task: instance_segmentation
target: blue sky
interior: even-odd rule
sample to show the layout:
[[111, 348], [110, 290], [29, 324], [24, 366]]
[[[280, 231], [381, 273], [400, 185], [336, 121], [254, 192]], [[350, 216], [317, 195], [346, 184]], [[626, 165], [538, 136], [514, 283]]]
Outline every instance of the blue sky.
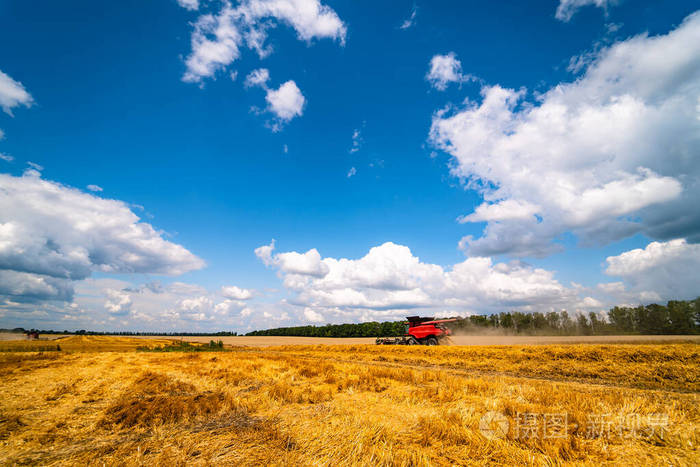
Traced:
[[[291, 324], [401, 318], [409, 310], [431, 313], [483, 313], [511, 309], [603, 310], [610, 304], [694, 297], [700, 289], [697, 278], [669, 284], [628, 262], [651, 257], [668, 282], [677, 258], [698, 260], [699, 217], [690, 200], [698, 189], [698, 120], [692, 121], [693, 107], [669, 108], [676, 101], [698, 99], [698, 46], [685, 38], [697, 36], [693, 1], [615, 1], [463, 2], [394, 2], [250, 0], [242, 3], [155, 1], [145, 2], [0, 2], [0, 43], [0, 71], [7, 77], [5, 93], [21, 88], [31, 97], [7, 97], [0, 123], [3, 183], [16, 183], [15, 194], [29, 204], [20, 216], [16, 200], [6, 195], [0, 223], [25, 226], [24, 234], [12, 231], [0, 262], [6, 286], [0, 290], [0, 325], [104, 329], [159, 329], [174, 322], [179, 329], [244, 329]], [[84, 207], [98, 198], [119, 201], [140, 220], [113, 220], [127, 230], [137, 224], [151, 224], [158, 251], [136, 265], [124, 259], [134, 245], [116, 234], [97, 233], [101, 224]], [[240, 38], [238, 56], [195, 68], [191, 59], [199, 52], [191, 40], [208, 15], [235, 35], [222, 38], [205, 31], [209, 46], [223, 47], [247, 31], [265, 35], [263, 57]], [[586, 134], [537, 142], [527, 128], [556, 126], [553, 115], [530, 111], [563, 102], [572, 116], [566, 124], [585, 128]], [[583, 103], [591, 109], [637, 115], [616, 133], [628, 136], [618, 143], [581, 120]], [[469, 258], [490, 258], [483, 286], [459, 286], [479, 280], [481, 272], [438, 286], [423, 264], [443, 268], [441, 277]], [[45, 271], [47, 238], [61, 256], [83, 247], [90, 253], [86, 274]], [[677, 155], [667, 156], [662, 137], [647, 140], [643, 151], [631, 146], [647, 125], [678, 135]], [[495, 89], [512, 90], [498, 114], [510, 123], [488, 129], [487, 94]], [[545, 186], [555, 174], [571, 182], [566, 203], [527, 182], [541, 174]], [[509, 199], [507, 219], [490, 214], [463, 224], [457, 218]], [[29, 201], [35, 189], [45, 203], [68, 203], [59, 221]], [[133, 290], [152, 282], [190, 286], [144, 296]], [[227, 9], [263, 12], [251, 22], [220, 20]], [[599, 90], [607, 100], [591, 101], [606, 77], [614, 76], [630, 88]], [[669, 54], [679, 59], [628, 71], [623, 60], [654, 61]], [[44, 196], [52, 186], [84, 193], [72, 201]], [[257, 85], [245, 85], [247, 75], [264, 68], [270, 78]], [[88, 242], [76, 219], [83, 215], [95, 222]], [[254, 250], [274, 239], [276, 249], [266, 258]], [[435, 57], [444, 57], [446, 66], [428, 78]], [[372, 247], [378, 247], [379, 262], [360, 262]], [[561, 100], [551, 90], [578, 81]], [[295, 89], [275, 100], [275, 93], [291, 80]], [[626, 96], [637, 99], [621, 110], [611, 105]], [[178, 244], [201, 263], [168, 250]], [[664, 68], [674, 80], [643, 74]], [[667, 83], [649, 91], [641, 83], [649, 79]], [[357, 262], [336, 271], [335, 258]], [[28, 260], [30, 240], [36, 240], [35, 260]], [[227, 294], [220, 288], [230, 286], [251, 292]], [[46, 285], [44, 292], [30, 292], [29, 283]], [[94, 252], [117, 251], [114, 261]], [[388, 242], [411, 250], [380, 249]], [[669, 215], [688, 220], [676, 225], [663, 216]], [[515, 177], [524, 166], [533, 169], [529, 176]], [[605, 258], [621, 256], [617, 270]], [[620, 160], [606, 166], [590, 160]], [[44, 169], [26, 171], [30, 161]], [[603, 114], [592, 119], [605, 128]], [[689, 110], [684, 123], [673, 119]], [[481, 133], [462, 137], [476, 127]]]

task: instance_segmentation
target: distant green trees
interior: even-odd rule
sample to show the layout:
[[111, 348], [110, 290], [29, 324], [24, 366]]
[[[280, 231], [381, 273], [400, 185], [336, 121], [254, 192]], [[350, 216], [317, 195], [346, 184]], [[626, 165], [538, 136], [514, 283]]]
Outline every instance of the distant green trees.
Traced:
[[404, 325], [402, 321], [395, 322], [369, 322], [353, 324], [347, 324], [316, 326], [311, 325], [307, 326], [287, 327], [249, 332], [246, 336], [291, 336], [314, 337], [386, 337], [403, 335], [404, 331]]
[[634, 307], [615, 307], [608, 312], [608, 319], [612, 328], [619, 332], [646, 334], [697, 334], [700, 321], [700, 297], [692, 301], [669, 301], [666, 306], [656, 304]]
[[[631, 334], [700, 334], [700, 297], [690, 301], [670, 301], [665, 305], [653, 304], [634, 307], [614, 307], [607, 312], [607, 319], [602, 319], [597, 313], [579, 314], [573, 317], [565, 311], [543, 313], [505, 312], [488, 315], [475, 315], [464, 318], [459, 317], [448, 326], [455, 331], [468, 333], [495, 330], [506, 333], [520, 334], [580, 335]], [[293, 336], [316, 337], [384, 337], [404, 335], [404, 320], [394, 322], [368, 322], [364, 323], [315, 326], [303, 326], [278, 328], [249, 332], [247, 336]]]

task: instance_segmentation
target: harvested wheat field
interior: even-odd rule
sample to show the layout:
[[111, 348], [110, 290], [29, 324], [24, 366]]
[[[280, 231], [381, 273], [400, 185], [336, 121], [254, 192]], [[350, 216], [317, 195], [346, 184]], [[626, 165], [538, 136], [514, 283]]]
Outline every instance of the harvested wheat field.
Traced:
[[[486, 346], [413, 347], [360, 345], [330, 346], [227, 347], [217, 352], [138, 352], [131, 339], [71, 337], [59, 340], [67, 351], [0, 353], [0, 464], [83, 465], [339, 465], [481, 465], [488, 462], [504, 465], [608, 464], [613, 465], [697, 465], [700, 433], [699, 377], [700, 357], [697, 344]], [[138, 344], [158, 348], [168, 342], [138, 339]]]

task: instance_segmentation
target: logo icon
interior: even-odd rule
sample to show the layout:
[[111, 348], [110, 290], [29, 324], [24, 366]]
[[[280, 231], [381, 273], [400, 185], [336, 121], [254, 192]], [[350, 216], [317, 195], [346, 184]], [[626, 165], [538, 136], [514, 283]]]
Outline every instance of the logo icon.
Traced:
[[482, 435], [488, 439], [492, 440], [495, 439], [504, 439], [509, 429], [509, 423], [506, 417], [501, 413], [493, 411], [489, 411], [482, 416], [479, 423], [479, 429]]

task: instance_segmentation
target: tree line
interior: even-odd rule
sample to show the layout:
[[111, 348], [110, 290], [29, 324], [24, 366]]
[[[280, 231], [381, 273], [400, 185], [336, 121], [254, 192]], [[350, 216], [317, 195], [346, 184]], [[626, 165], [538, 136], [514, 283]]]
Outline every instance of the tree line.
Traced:
[[[589, 335], [624, 334], [700, 334], [700, 297], [690, 301], [670, 301], [665, 305], [653, 304], [634, 307], [615, 307], [609, 310], [605, 316], [594, 313], [570, 315], [567, 311], [542, 313], [538, 312], [526, 313], [514, 311], [487, 315], [473, 315], [465, 318], [455, 317], [456, 321], [447, 324], [455, 333], [472, 333], [493, 330], [509, 334]], [[390, 337], [404, 334], [404, 320], [393, 322], [369, 322], [353, 324], [329, 324], [321, 326], [304, 326], [286, 327], [248, 332], [246, 336], [292, 336], [315, 337]]]
[[[592, 335], [619, 334], [700, 334], [700, 296], [694, 300], [684, 301], [677, 300], [669, 301], [666, 305], [652, 304], [633, 307], [614, 307], [602, 316], [596, 313], [570, 315], [567, 311], [542, 313], [538, 312], [527, 313], [514, 311], [487, 315], [473, 315], [465, 318], [455, 317], [456, 321], [448, 324], [456, 333], [469, 333], [493, 330], [508, 334]], [[246, 336], [292, 336], [315, 337], [387, 337], [404, 335], [405, 321], [374, 322], [299, 326], [268, 329], [249, 332]], [[24, 333], [34, 331], [43, 334], [141, 336], [237, 336], [238, 332], [222, 331], [213, 333], [189, 332], [149, 332], [127, 331], [116, 332], [79, 330], [75, 331], [62, 331], [16, 328], [12, 329], [0, 329], [0, 332]]]

